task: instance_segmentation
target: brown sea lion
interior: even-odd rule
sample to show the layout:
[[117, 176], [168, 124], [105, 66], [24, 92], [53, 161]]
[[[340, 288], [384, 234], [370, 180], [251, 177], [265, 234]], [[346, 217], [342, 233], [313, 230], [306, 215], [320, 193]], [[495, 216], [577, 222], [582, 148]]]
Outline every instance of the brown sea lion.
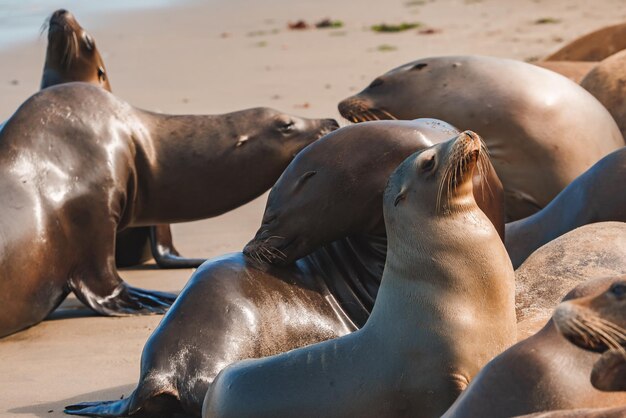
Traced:
[[579, 83], [599, 62], [579, 61], [539, 61], [531, 63], [537, 66], [553, 71], [566, 77], [575, 83]]
[[[303, 245], [285, 248], [285, 257], [293, 258], [293, 249], [307, 253], [292, 265], [270, 266], [255, 261], [261, 254], [246, 258], [240, 253], [209, 260], [191, 278], [187, 286], [148, 341], [143, 351], [140, 382], [134, 392], [122, 401], [84, 403], [68, 407], [67, 413], [97, 416], [168, 416], [181, 411], [200, 416], [203, 400], [209, 385], [222, 368], [235, 361], [271, 355], [349, 333], [365, 323], [373, 306], [385, 263], [387, 242], [382, 215], [382, 198], [385, 185], [391, 173], [403, 160], [416, 151], [458, 135], [458, 130], [444, 122], [432, 120], [374, 122], [344, 127], [315, 142], [298, 154], [272, 189], [258, 238], [263, 230], [274, 231], [289, 240], [304, 235], [308, 238]], [[502, 186], [491, 168], [484, 191], [476, 186], [475, 194], [493, 222], [503, 227]], [[275, 250], [268, 247], [260, 251], [266, 256]], [[500, 210], [489, 210], [499, 204]]]
[[626, 391], [626, 275], [618, 278], [608, 289], [600, 293], [564, 302], [558, 306], [553, 316], [557, 328], [569, 341], [584, 349], [606, 354], [595, 364], [591, 375], [591, 382], [597, 389], [607, 391]]
[[[551, 318], [540, 331], [510, 348], [498, 356], [486, 365], [465, 391], [443, 417], [448, 418], [493, 418], [510, 417], [542, 411], [560, 409], [593, 408], [611, 407], [626, 404], [626, 393], [616, 392], [602, 392], [594, 388], [589, 381], [589, 376], [595, 362], [600, 358], [600, 354], [582, 349], [572, 344], [560, 334]], [[566, 295], [565, 300], [593, 294], [608, 288], [616, 279], [603, 277], [584, 281]], [[575, 268], [563, 271], [574, 272]], [[587, 258], [593, 260], [593, 255]]]
[[530, 64], [512, 60], [477, 56], [453, 56], [422, 59], [399, 67], [377, 78], [361, 92], [342, 101], [338, 109], [344, 117], [355, 122], [374, 119], [413, 119], [419, 117], [430, 117], [443, 119], [454, 125], [478, 132], [484, 139], [489, 149], [491, 160], [504, 186], [507, 216], [510, 221], [526, 217], [546, 206], [560, 191], [601, 158], [624, 145], [624, 140], [612, 117], [594, 97], [576, 84], [554, 73]]
[[561, 48], [557, 51], [547, 56], [543, 61], [600, 61], [626, 48], [626, 23], [622, 23], [614, 25], [607, 26], [584, 35], [572, 41]]
[[479, 136], [469, 130], [455, 138], [417, 153], [405, 160], [391, 176], [384, 195], [384, 219], [388, 237], [387, 259], [375, 306], [365, 326], [352, 334], [271, 357], [239, 362], [222, 369], [208, 390], [203, 407], [203, 417], [266, 417], [289, 416], [316, 417], [388, 417], [403, 416], [440, 417], [485, 363], [515, 341], [514, 274], [506, 251], [495, 229], [474, 201], [472, 178], [475, 167], [485, 158]]
[[[84, 30], [73, 15], [64, 9], [59, 9], [52, 14], [48, 21], [48, 42], [41, 84], [42, 89], [55, 85], [71, 82], [86, 82], [97, 85], [110, 92], [111, 88], [103, 60], [96, 46], [94, 38]], [[186, 268], [199, 266], [205, 259], [190, 259], [182, 257], [173, 245], [171, 229], [168, 224], [145, 227], [128, 228], [116, 235], [116, 266], [125, 267], [139, 264], [153, 257], [161, 268]]]
[[602, 103], [612, 115], [621, 131], [623, 136], [626, 138], [626, 104], [624, 98], [626, 95], [626, 51], [622, 51], [610, 56], [602, 61], [581, 80], [580, 85], [588, 91]]
[[0, 193], [3, 197], [0, 212], [0, 305], [4, 306], [0, 320], [0, 337], [38, 323], [72, 291], [87, 306], [103, 315], [125, 315], [163, 313], [174, 300], [174, 296], [132, 288], [122, 281], [114, 267], [115, 233], [129, 226], [193, 220], [219, 215], [257, 197], [272, 185], [297, 152], [337, 126], [335, 120], [311, 120], [292, 117], [267, 108], [258, 108], [222, 115], [188, 116], [163, 115], [136, 109], [102, 89], [86, 83], [69, 83], [42, 90], [26, 101], [6, 123], [0, 134]]
[[549, 242], [533, 253], [516, 271], [516, 305], [518, 321], [518, 339], [531, 335], [549, 319], [559, 302], [569, 290], [591, 278], [626, 274], [626, 222], [599, 222], [580, 227]]
[[[626, 195], [623, 184], [626, 177], [626, 146], [605, 157], [595, 164], [588, 170], [577, 178], [560, 193], [543, 209], [527, 218], [506, 224], [506, 247], [515, 268], [519, 267], [536, 249], [562, 235], [578, 227], [596, 222], [611, 221], [626, 222]], [[574, 287], [569, 285], [564, 290]]]

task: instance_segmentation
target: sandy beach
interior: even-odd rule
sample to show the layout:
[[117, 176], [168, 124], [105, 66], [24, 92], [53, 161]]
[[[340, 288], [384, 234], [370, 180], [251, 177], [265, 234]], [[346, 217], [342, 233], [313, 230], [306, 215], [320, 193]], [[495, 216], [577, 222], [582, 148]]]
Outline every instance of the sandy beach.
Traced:
[[[114, 93], [140, 108], [169, 113], [221, 113], [258, 106], [269, 106], [285, 112], [308, 117], [339, 117], [336, 106], [341, 99], [363, 88], [378, 75], [398, 65], [427, 55], [480, 54], [527, 60], [540, 58], [577, 36], [600, 27], [626, 20], [626, 11], [621, 0], [509, 0], [393, 0], [383, 1], [361, 0], [265, 0], [196, 1], [164, 2], [159, 7], [100, 11], [87, 9], [76, 18], [95, 38], [104, 59]], [[84, 401], [121, 398], [136, 386], [142, 347], [162, 316], [111, 318], [94, 316], [71, 296], [51, 318], [32, 328], [0, 340], [0, 417], [62, 417], [64, 405]], [[213, 219], [173, 226], [175, 244], [184, 255], [208, 258], [240, 250], [258, 228], [265, 204], [266, 195], [243, 207]], [[33, 30], [35, 34], [0, 50], [0, 120], [6, 120], [24, 100], [38, 90], [46, 45], [45, 37], [36, 35], [43, 18]], [[150, 263], [139, 268], [122, 270], [122, 278], [138, 287], [180, 292], [193, 270], [160, 270]], [[288, 30], [287, 24], [302, 19], [311, 24], [325, 18], [343, 21], [343, 28]], [[371, 32], [371, 25], [382, 23], [419, 22], [420, 27], [400, 33], [382, 34]], [[41, 2], [44, 6], [51, 5], [48, 15], [60, 2]]]

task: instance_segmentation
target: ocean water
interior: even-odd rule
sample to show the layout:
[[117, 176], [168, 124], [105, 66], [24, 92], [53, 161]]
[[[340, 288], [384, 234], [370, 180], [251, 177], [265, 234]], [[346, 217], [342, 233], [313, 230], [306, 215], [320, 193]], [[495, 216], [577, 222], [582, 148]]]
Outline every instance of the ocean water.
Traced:
[[0, 0], [0, 49], [21, 42], [36, 41], [40, 35], [43, 24], [47, 17], [55, 10], [61, 8], [68, 9], [80, 19], [90, 15], [122, 11], [163, 7], [190, 0]]

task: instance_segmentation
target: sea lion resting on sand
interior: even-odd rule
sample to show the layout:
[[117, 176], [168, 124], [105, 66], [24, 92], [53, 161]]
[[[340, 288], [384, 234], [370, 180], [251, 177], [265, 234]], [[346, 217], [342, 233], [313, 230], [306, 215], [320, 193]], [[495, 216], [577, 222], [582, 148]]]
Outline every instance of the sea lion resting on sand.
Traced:
[[[589, 376], [600, 355], [577, 347], [562, 336], [554, 324], [554, 319], [549, 319], [546, 325], [534, 335], [521, 341], [488, 363], [445, 415], [444, 418], [492, 418], [509, 417], [541, 411], [559, 409], [609, 407], [626, 403], [626, 393], [599, 391], [590, 384]], [[539, 288], [530, 293], [528, 299], [545, 293], [549, 296], [552, 291], [552, 279], [573, 279], [568, 282], [578, 286], [566, 295], [564, 301], [605, 290], [615, 281], [604, 276], [614, 277], [626, 273], [625, 250], [626, 223], [608, 222], [581, 227], [546, 245], [530, 257], [516, 273], [517, 286], [520, 281], [520, 271], [527, 264], [536, 266], [526, 272], [537, 276], [536, 284]], [[572, 254], [569, 258], [561, 259], [568, 253]]]
[[266, 108], [252, 109], [223, 115], [189, 116], [162, 115], [137, 109], [100, 88], [86, 83], [71, 83], [45, 89], [28, 99], [6, 123], [0, 134], [0, 193], [3, 197], [0, 213], [0, 305], [4, 306], [0, 322], [0, 337], [38, 323], [72, 291], [87, 306], [104, 315], [125, 315], [163, 313], [175, 299], [172, 295], [132, 288], [124, 283], [117, 273], [113, 256], [116, 232], [128, 226], [192, 220], [219, 215], [256, 197], [269, 188], [297, 152], [337, 126], [335, 120], [309, 120], [292, 117]]
[[203, 417], [274, 417], [278, 416], [327, 417], [383, 417], [403, 416], [440, 417], [483, 365], [515, 340], [514, 275], [507, 253], [492, 224], [478, 207], [473, 196], [472, 178], [474, 169], [483, 154], [479, 136], [467, 130], [453, 140], [433, 146], [410, 157], [391, 175], [384, 196], [384, 218], [388, 236], [387, 259], [375, 306], [365, 326], [352, 334], [271, 357], [235, 363], [222, 370], [208, 390], [203, 407]]
[[476, 131], [482, 136], [489, 149], [491, 160], [504, 186], [507, 218], [510, 222], [528, 216], [546, 206], [560, 191], [601, 158], [624, 145], [624, 139], [610, 114], [593, 96], [574, 83], [550, 71], [520, 61], [478, 56], [452, 56], [421, 59], [396, 68], [377, 78], [361, 92], [339, 103], [339, 110], [343, 116], [355, 122], [375, 119], [431, 117], [444, 119], [453, 125]]
[[[248, 249], [253, 257], [245, 257], [240, 253], [209, 260], [192, 277], [176, 302], [147, 342], [142, 355], [141, 377], [136, 390], [124, 400], [71, 405], [66, 413], [100, 416], [167, 416], [182, 411], [199, 416], [208, 386], [223, 367], [238, 360], [271, 355], [352, 332], [365, 323], [373, 306], [385, 263], [387, 241], [382, 216], [382, 196], [388, 177], [401, 162], [414, 152], [457, 135], [459, 131], [444, 122], [432, 120], [374, 122], [344, 127], [324, 137], [302, 151], [288, 167], [271, 191], [262, 225]], [[498, 229], [503, 230], [504, 220], [501, 184], [491, 167], [485, 175], [487, 185], [475, 178], [475, 196]], [[259, 257], [271, 257], [286, 265], [276, 267], [254, 261]], [[294, 243], [280, 256], [281, 241], [278, 235]]]
[[[45, 61], [41, 83], [41, 89], [60, 84], [80, 81], [98, 85], [111, 93], [111, 87], [106, 69], [93, 37], [83, 29], [74, 16], [66, 10], [60, 9], [52, 14], [48, 20], [48, 42]], [[161, 268], [198, 267], [205, 259], [190, 259], [182, 257], [173, 245], [171, 227], [167, 224], [153, 226], [129, 228], [118, 233], [116, 237], [116, 266], [123, 267], [139, 264], [147, 260], [152, 255]]]
[[[578, 227], [596, 222], [613, 221], [626, 222], [626, 195], [624, 191], [623, 182], [626, 177], [626, 146], [606, 156], [577, 178], [560, 193], [545, 208], [531, 216], [511, 223], [506, 223], [506, 234], [505, 239], [506, 247], [515, 268], [519, 267], [536, 249], [562, 235]], [[565, 289], [571, 289], [573, 285]]]
[[626, 49], [626, 22], [619, 24], [606, 26], [579, 37], [562, 47], [557, 51], [547, 56], [543, 61], [589, 61], [596, 62], [601, 61], [622, 50]]

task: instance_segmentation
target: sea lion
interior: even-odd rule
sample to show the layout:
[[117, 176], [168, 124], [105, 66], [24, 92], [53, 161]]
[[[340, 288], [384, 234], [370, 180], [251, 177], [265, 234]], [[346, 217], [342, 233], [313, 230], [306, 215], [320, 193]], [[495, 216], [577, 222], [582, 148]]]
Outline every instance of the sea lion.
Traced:
[[550, 317], [561, 299], [571, 289], [588, 279], [593, 278], [626, 274], [626, 222], [599, 222], [580, 227], [549, 242], [533, 253], [516, 271], [516, 304], [518, 323], [518, 337], [530, 336]]
[[514, 289], [514, 274], [506, 251], [494, 227], [474, 201], [472, 180], [474, 167], [485, 157], [478, 135], [466, 130], [455, 138], [417, 153], [405, 160], [391, 176], [384, 194], [384, 219], [388, 236], [387, 259], [376, 303], [369, 319], [363, 328], [349, 335], [267, 358], [241, 361], [223, 369], [208, 390], [203, 407], [203, 417], [274, 417], [278, 416], [329, 417], [382, 417], [405, 416], [440, 417], [483, 365], [515, 340]]
[[605, 354], [594, 366], [591, 376], [591, 382], [596, 389], [607, 391], [626, 391], [626, 316], [624, 306], [626, 302], [626, 276], [622, 276], [612, 283], [609, 288], [598, 294], [591, 295], [561, 303], [557, 308], [553, 316], [557, 329], [571, 342], [581, 348]]
[[[386, 182], [392, 172], [403, 160], [416, 151], [458, 135], [456, 128], [441, 121], [423, 119], [414, 121], [381, 121], [343, 127], [325, 136], [302, 151], [286, 169], [272, 189], [259, 233], [274, 230], [288, 239], [302, 235], [309, 237], [305, 245], [297, 248], [308, 253], [291, 265], [271, 266], [256, 261], [259, 256], [245, 257], [239, 253], [210, 260], [194, 273], [184, 290], [147, 342], [142, 355], [141, 377], [137, 387], [130, 396], [118, 401], [85, 403], [69, 406], [67, 412], [73, 414], [99, 416], [141, 416], [145, 410], [163, 417], [182, 411], [200, 416], [203, 400], [209, 385], [224, 366], [238, 360], [271, 355], [349, 333], [365, 323], [372, 309], [385, 263], [387, 242], [382, 215], [382, 197]], [[500, 206], [500, 210], [488, 211], [493, 223], [504, 225], [502, 189], [492, 168], [485, 177], [488, 185], [484, 191], [476, 186], [475, 195], [485, 208]], [[285, 248], [285, 256], [290, 257], [295, 247]], [[294, 304], [301, 313], [292, 315]], [[245, 309], [246, 321], [239, 319]]]
[[626, 51], [622, 51], [610, 56], [602, 61], [581, 80], [580, 85], [588, 91], [601, 102], [612, 115], [621, 131], [625, 139], [626, 137], [626, 105], [623, 100], [626, 95]]
[[580, 61], [539, 61], [537, 62], [533, 62], [532, 64], [552, 71], [566, 77], [577, 84], [598, 64], [598, 62]]
[[[83, 29], [74, 16], [66, 10], [60, 9], [52, 14], [48, 20], [48, 42], [41, 84], [41, 89], [64, 83], [80, 81], [98, 85], [111, 93], [111, 87], [103, 60], [96, 46], [95, 39]], [[128, 228], [116, 235], [116, 266], [125, 267], [139, 264], [153, 257], [160, 268], [186, 268], [199, 266], [205, 259], [191, 259], [182, 257], [173, 244], [171, 229], [168, 224], [145, 227]]]
[[38, 323], [72, 291], [87, 306], [103, 315], [123, 315], [163, 313], [175, 299], [173, 295], [136, 289], [126, 285], [118, 275], [114, 262], [115, 232], [129, 226], [184, 221], [216, 216], [255, 198], [270, 187], [298, 151], [338, 126], [336, 121], [295, 118], [264, 107], [222, 115], [180, 116], [158, 114], [137, 109], [100, 88], [86, 83], [70, 83], [44, 89], [27, 100], [6, 123], [0, 134], [1, 205], [0, 228], [3, 232], [0, 238], [0, 304], [4, 307], [0, 323], [0, 337]]
[[577, 178], [560, 193], [543, 209], [531, 216], [511, 223], [507, 223], [505, 241], [507, 249], [515, 268], [519, 267], [536, 249], [562, 235], [578, 227], [596, 222], [611, 221], [626, 222], [626, 193], [624, 193], [623, 182], [626, 177], [626, 146], [606, 156]]
[[571, 81], [552, 72], [520, 61], [478, 56], [453, 56], [426, 58], [403, 65], [377, 78], [361, 92], [339, 103], [339, 112], [353, 122], [375, 119], [430, 117], [444, 119], [453, 125], [479, 132], [489, 149], [491, 160], [504, 187], [508, 220], [513, 221], [528, 216], [546, 206], [560, 191], [601, 158], [624, 145], [624, 140], [612, 117], [593, 96]]
[[[602, 392], [594, 388], [589, 381], [589, 376], [595, 362], [600, 358], [600, 354], [582, 349], [572, 344], [561, 335], [554, 324], [554, 319], [550, 319], [544, 327], [534, 335], [518, 343], [501, 354], [488, 363], [454, 404], [442, 418], [491, 418], [510, 417], [542, 411], [562, 409], [611, 407], [626, 403], [626, 393], [614, 392]], [[596, 293], [609, 287], [617, 279], [601, 277], [582, 282], [565, 296], [565, 301], [575, 298]], [[575, 272], [574, 268], [564, 271]]]
[[624, 418], [626, 415], [626, 407], [618, 406], [619, 407], [605, 408], [593, 408], [569, 410], [552, 411], [526, 415], [515, 417], [518, 418]]
[[600, 61], [626, 48], [626, 23], [622, 23], [604, 27], [579, 37], [562, 47], [557, 51], [544, 58], [544, 61]]

